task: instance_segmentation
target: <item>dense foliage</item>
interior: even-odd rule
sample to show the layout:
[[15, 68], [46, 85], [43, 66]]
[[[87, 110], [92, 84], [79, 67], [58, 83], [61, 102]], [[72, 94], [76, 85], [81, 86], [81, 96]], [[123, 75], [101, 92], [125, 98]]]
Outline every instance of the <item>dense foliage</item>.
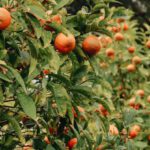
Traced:
[[[110, 3], [115, 2], [115, 0], [86, 0], [87, 4], [74, 14], [70, 14], [66, 11], [70, 9], [73, 0], [1, 0], [0, 5], [5, 9], [0, 9], [0, 117], [0, 150], [24, 149], [47, 150], [64, 150], [68, 149], [81, 150], [100, 150], [104, 149], [127, 150], [146, 150], [150, 149], [150, 80], [150, 40], [148, 36], [150, 35], [150, 26], [143, 24], [148, 31], [137, 31], [137, 21], [129, 21], [134, 12], [121, 7], [110, 7]], [[9, 16], [10, 11], [11, 17]]]

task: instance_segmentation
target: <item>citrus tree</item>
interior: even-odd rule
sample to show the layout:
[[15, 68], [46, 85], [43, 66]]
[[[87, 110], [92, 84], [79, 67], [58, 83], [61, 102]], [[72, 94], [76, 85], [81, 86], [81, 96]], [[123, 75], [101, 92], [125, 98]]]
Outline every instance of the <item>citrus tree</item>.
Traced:
[[150, 27], [145, 24], [146, 31], [138, 30], [136, 21], [129, 20], [133, 14], [131, 11], [121, 7], [115, 8], [109, 6], [110, 2], [115, 2], [115, 0], [85, 0], [86, 5], [81, 8], [76, 14], [69, 13], [70, 7], [73, 0], [5, 0], [1, 0], [0, 17], [0, 119], [0, 147], [2, 150], [21, 149], [27, 150], [31, 149], [42, 150], [64, 150], [68, 149], [85, 150], [118, 149], [120, 150], [131, 149], [150, 149], [150, 132], [149, 128], [150, 120], [150, 91], [150, 73], [149, 69], [150, 63], [150, 41], [149, 37], [150, 31]]

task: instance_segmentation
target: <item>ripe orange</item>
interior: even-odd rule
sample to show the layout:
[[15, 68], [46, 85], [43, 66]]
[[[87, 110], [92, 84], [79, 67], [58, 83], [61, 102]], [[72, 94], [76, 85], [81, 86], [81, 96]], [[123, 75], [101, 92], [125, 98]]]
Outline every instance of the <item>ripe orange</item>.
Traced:
[[129, 72], [133, 72], [137, 69], [136, 68], [134, 64], [129, 64], [127, 67], [127, 71]]
[[109, 37], [100, 36], [99, 38], [98, 38], [100, 42], [102, 47], [105, 48], [110, 44], [112, 43], [112, 39]]
[[129, 137], [132, 139], [136, 137], [138, 134], [138, 132], [134, 130], [131, 130], [129, 133]]
[[135, 49], [135, 47], [134, 46], [130, 46], [128, 49], [129, 54], [130, 53], [134, 53]]
[[44, 26], [44, 29], [48, 31], [54, 31], [54, 29], [48, 25], [45, 24], [49, 23], [54, 22], [58, 24], [62, 24], [62, 19], [60, 15], [55, 15], [49, 20], [40, 19], [40, 22], [41, 26]]
[[120, 41], [124, 40], [124, 38], [123, 34], [119, 32], [120, 33], [116, 33], [114, 37], [114, 38], [116, 41]]
[[125, 19], [123, 18], [118, 18], [117, 21], [119, 23], [121, 23], [125, 21]]
[[142, 97], [144, 97], [145, 94], [144, 90], [140, 89], [136, 91], [136, 95]]
[[103, 150], [104, 146], [105, 145], [100, 144], [96, 149], [97, 150]]
[[108, 113], [107, 109], [105, 109], [103, 105], [99, 104], [100, 111], [103, 116], [105, 116], [109, 115], [109, 111]]
[[58, 24], [62, 24], [62, 17], [59, 15], [54, 15], [51, 19], [52, 22], [56, 22]]
[[73, 139], [69, 140], [67, 146], [70, 148], [68, 149], [72, 149], [77, 143], [77, 138], [71, 138]]
[[146, 43], [146, 47], [150, 49], [150, 41], [149, 39]]
[[105, 16], [100, 16], [99, 19], [101, 21], [105, 19]]
[[139, 56], [134, 56], [132, 59], [132, 63], [135, 64], [140, 64], [142, 60], [141, 59]]
[[7, 28], [11, 23], [11, 17], [10, 12], [9, 12], [4, 8], [0, 8], [0, 30], [3, 30]]
[[48, 144], [50, 144], [50, 142], [47, 136], [45, 136], [44, 141]]
[[131, 130], [133, 130], [139, 132], [141, 131], [141, 127], [139, 125], [136, 125], [132, 126]]
[[116, 126], [112, 124], [112, 125], [109, 126], [109, 131], [110, 135], [114, 135], [115, 136], [119, 134], [119, 132]]
[[107, 68], [108, 66], [108, 64], [104, 62], [101, 62], [100, 65], [101, 68]]
[[105, 51], [107, 52], [105, 52], [108, 57], [113, 58], [115, 56], [115, 52], [114, 49], [110, 48]]
[[107, 36], [108, 37], [105, 37], [106, 40], [108, 44], [111, 44], [112, 42], [112, 38]]
[[48, 75], [50, 73], [48, 69], [44, 69], [43, 72], [44, 75]]
[[78, 110], [80, 113], [84, 113], [85, 111], [85, 109], [83, 107], [79, 106], [77, 106]]
[[150, 135], [148, 135], [148, 141], [150, 141]]
[[116, 32], [114, 33], [120, 32], [121, 28], [119, 24], [116, 26], [114, 26], [110, 29], [114, 32]]
[[33, 150], [33, 149], [32, 145], [25, 145], [23, 148], [23, 150]]
[[136, 98], [134, 97], [129, 100], [129, 105], [133, 107], [135, 106], [135, 102]]
[[72, 112], [75, 118], [79, 117], [78, 116], [73, 106], [72, 108]]
[[89, 36], [85, 38], [82, 44], [82, 47], [85, 52], [90, 55], [94, 55], [98, 53], [100, 51], [101, 47], [99, 40], [96, 36], [92, 35], [89, 35]]
[[150, 94], [147, 98], [147, 102], [149, 102], [150, 104]]
[[65, 54], [69, 53], [70, 52], [75, 48], [76, 44], [76, 42], [74, 36], [71, 34], [66, 35], [62, 33], [59, 33], [56, 37], [54, 43], [55, 48], [59, 51], [58, 52]]
[[126, 23], [124, 23], [123, 28], [124, 31], [127, 31], [129, 28], [128, 24]]

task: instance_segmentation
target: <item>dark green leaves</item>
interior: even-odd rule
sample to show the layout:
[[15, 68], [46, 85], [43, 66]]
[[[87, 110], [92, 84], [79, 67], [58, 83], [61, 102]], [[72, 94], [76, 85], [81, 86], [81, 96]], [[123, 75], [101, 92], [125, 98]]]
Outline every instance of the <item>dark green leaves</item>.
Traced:
[[71, 0], [60, 0], [57, 4], [54, 9], [57, 10], [63, 7], [68, 4]]
[[26, 87], [24, 81], [19, 73], [19, 72], [16, 71], [16, 70], [9, 66], [4, 66], [7, 68], [8, 68], [15, 78], [16, 80], [21, 86], [25, 92], [26, 94], [27, 92]]
[[22, 93], [18, 93], [17, 96], [18, 100], [20, 104], [23, 109], [24, 112], [30, 117], [35, 120], [36, 120], [36, 107], [34, 102], [32, 98], [31, 97], [26, 95], [27, 94]]
[[54, 95], [54, 98], [58, 107], [59, 115], [63, 117], [64, 117], [67, 111], [67, 107], [71, 107], [71, 101], [70, 97], [67, 92], [65, 88], [62, 86], [58, 84], [53, 84], [49, 83], [48, 87], [51, 89]]

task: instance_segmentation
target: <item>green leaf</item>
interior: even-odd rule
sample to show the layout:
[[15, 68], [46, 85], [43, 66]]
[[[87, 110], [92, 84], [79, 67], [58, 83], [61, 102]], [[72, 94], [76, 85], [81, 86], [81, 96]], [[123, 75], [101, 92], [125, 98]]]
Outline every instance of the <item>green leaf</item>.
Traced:
[[5, 75], [0, 72], [0, 79], [1, 79], [7, 82], [12, 83], [12, 81]]
[[49, 47], [52, 37], [52, 36], [51, 32], [43, 30], [42, 35], [42, 39], [44, 46], [44, 48]]
[[71, 87], [70, 90], [70, 91], [74, 93], [74, 92], [82, 95], [88, 98], [91, 98], [93, 94], [93, 93], [91, 89], [91, 88], [84, 86], [73, 86], [75, 87]]
[[19, 101], [21, 106], [26, 114], [33, 119], [36, 120], [36, 108], [35, 103], [32, 98], [23, 93], [19, 93], [18, 92], [17, 97]]
[[28, 42], [30, 49], [31, 54], [33, 58], [37, 58], [39, 53], [39, 49], [37, 45], [37, 40], [30, 38], [29, 38]]
[[92, 149], [94, 142], [94, 140], [90, 134], [87, 130], [84, 130], [82, 131], [87, 141], [89, 149], [90, 150]]
[[72, 85], [71, 84], [69, 79], [68, 79], [64, 76], [57, 74], [52, 73], [51, 72], [50, 77], [54, 77], [55, 78], [65, 85], [68, 86]]
[[135, 146], [141, 149], [145, 149], [148, 145], [147, 142], [136, 141], [135, 144]]
[[4, 49], [5, 45], [5, 41], [4, 36], [2, 31], [0, 31], [0, 49]]
[[37, 64], [37, 59], [36, 59], [32, 57], [31, 58], [29, 71], [29, 75], [27, 76], [29, 76], [33, 73], [36, 68]]
[[48, 86], [52, 91], [54, 95], [54, 98], [58, 107], [59, 115], [63, 117], [66, 115], [67, 110], [67, 106], [70, 106], [71, 105], [71, 101], [70, 97], [67, 92], [65, 88], [61, 85], [57, 84], [49, 83]]
[[0, 105], [2, 103], [4, 98], [3, 93], [3, 91], [1, 85], [0, 86]]
[[37, 2], [32, 0], [31, 2], [31, 0], [28, 2], [31, 3], [26, 6], [27, 13], [28, 12], [32, 14], [38, 18], [45, 19], [45, 14], [46, 16], [45, 11], [44, 7], [41, 5], [41, 4]]
[[9, 66], [5, 66], [6, 68], [10, 70], [16, 79], [18, 83], [19, 83], [25, 92], [26, 94], [27, 92], [26, 88], [23, 78], [21, 76], [16, 70]]
[[15, 118], [9, 118], [9, 120], [13, 128], [16, 132], [17, 133], [21, 143], [25, 143], [25, 140], [21, 132], [21, 128], [20, 128], [19, 124]]
[[17, 120], [16, 119], [5, 114], [3, 114], [4, 119], [8, 120], [10, 123], [12, 127], [15, 131], [17, 134], [19, 138], [21, 143], [25, 144], [25, 140], [22, 134], [20, 126]]
[[54, 8], [56, 10], [57, 10], [63, 7], [69, 3], [71, 1], [69, 0], [62, 0], [58, 3], [57, 4]]
[[107, 6], [103, 3], [98, 3], [100, 4], [95, 5], [92, 10], [92, 12], [96, 12], [101, 10], [99, 9], [105, 8]]
[[108, 30], [104, 28], [99, 28], [98, 30], [99, 32], [108, 36], [112, 37], [112, 33]]
[[102, 142], [102, 134], [98, 134], [96, 138], [96, 142], [97, 146], [101, 144]]
[[57, 150], [53, 147], [52, 146], [52, 145], [48, 144], [46, 148], [46, 150]]
[[43, 30], [38, 19], [35, 17], [31, 15], [27, 15], [29, 16], [29, 19], [35, 32], [36, 37], [39, 38], [41, 37]]
[[60, 150], [66, 150], [65, 145], [61, 140], [55, 140], [56, 145], [57, 145]]
[[81, 80], [81, 78], [85, 76], [87, 72], [87, 65], [83, 65], [81, 66], [77, 69], [76, 69], [72, 75], [72, 79], [73, 81], [80, 80]]
[[3, 49], [5, 50], [0, 50], [0, 58], [1, 60], [5, 58], [7, 54], [7, 50]]

